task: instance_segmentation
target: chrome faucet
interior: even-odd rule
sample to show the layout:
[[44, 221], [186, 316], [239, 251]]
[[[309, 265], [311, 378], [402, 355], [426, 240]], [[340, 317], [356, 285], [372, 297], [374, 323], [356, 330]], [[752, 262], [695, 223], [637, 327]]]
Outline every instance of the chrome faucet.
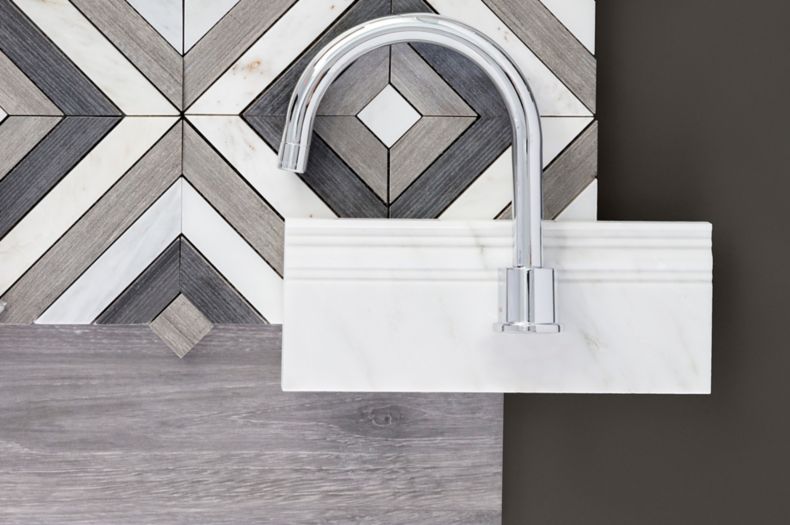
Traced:
[[314, 121], [320, 101], [334, 80], [359, 57], [382, 46], [405, 42], [419, 42], [439, 45], [459, 52], [480, 67], [491, 79], [503, 98], [511, 120], [513, 131], [512, 151], [514, 184], [513, 214], [514, 228], [514, 266], [503, 270], [500, 297], [500, 320], [494, 327], [501, 332], [557, 332], [554, 270], [542, 267], [542, 140], [539, 111], [528, 85], [517, 67], [505, 52], [489, 38], [471, 27], [441, 16], [416, 13], [384, 17], [366, 22], [339, 35], [312, 59], [299, 79], [290, 100], [279, 155], [280, 169], [301, 173], [306, 169]]

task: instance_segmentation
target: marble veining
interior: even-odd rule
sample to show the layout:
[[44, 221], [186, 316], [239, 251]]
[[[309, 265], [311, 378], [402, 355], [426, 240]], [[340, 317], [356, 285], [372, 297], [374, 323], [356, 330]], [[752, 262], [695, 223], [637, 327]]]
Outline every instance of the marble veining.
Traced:
[[564, 330], [559, 335], [517, 335], [496, 333], [491, 329], [497, 318], [498, 269], [510, 265], [512, 245], [510, 221], [306, 220], [286, 220], [284, 305], [283, 386], [285, 390], [638, 393], [706, 393], [710, 392], [712, 259], [709, 223], [544, 222], [545, 265], [558, 271], [559, 320]]

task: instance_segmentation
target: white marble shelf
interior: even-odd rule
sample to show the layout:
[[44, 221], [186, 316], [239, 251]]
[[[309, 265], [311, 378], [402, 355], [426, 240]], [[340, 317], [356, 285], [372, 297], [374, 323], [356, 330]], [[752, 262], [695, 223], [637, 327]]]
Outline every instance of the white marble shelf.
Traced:
[[491, 329], [497, 316], [498, 269], [510, 265], [513, 251], [510, 221], [364, 220], [290, 219], [286, 221], [282, 389], [286, 390], [345, 391], [651, 393], [710, 393], [712, 266], [710, 223], [579, 222], [544, 222], [545, 265], [557, 269], [560, 334], [499, 334]]

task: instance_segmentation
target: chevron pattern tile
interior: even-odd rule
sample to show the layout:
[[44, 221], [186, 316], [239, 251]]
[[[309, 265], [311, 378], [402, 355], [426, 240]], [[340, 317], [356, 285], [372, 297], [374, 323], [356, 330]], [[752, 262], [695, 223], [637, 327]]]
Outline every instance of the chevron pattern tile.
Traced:
[[0, 322], [55, 324], [147, 324], [181, 357], [217, 323], [281, 323], [284, 220], [289, 217], [497, 218], [509, 216], [512, 197], [509, 118], [490, 81], [465, 58], [435, 46], [400, 44], [368, 53], [343, 73], [320, 106], [308, 171], [300, 176], [276, 168], [276, 152], [288, 99], [301, 70], [322, 46], [347, 28], [376, 17], [405, 12], [435, 12], [466, 22], [491, 36], [515, 58], [533, 88], [541, 112], [545, 142], [545, 216], [554, 218], [595, 219], [597, 128], [595, 106], [594, 0], [74, 0], [0, 0]]

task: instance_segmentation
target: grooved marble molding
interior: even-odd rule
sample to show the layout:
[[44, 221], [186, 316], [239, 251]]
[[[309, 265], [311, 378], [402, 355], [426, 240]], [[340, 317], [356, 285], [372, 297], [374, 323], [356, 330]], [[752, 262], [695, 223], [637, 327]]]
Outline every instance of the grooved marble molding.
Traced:
[[278, 171], [275, 161], [286, 105], [296, 79], [315, 52], [341, 31], [369, 19], [401, 12], [435, 12], [469, 23], [492, 37], [517, 60], [532, 87], [544, 119], [545, 216], [594, 217], [597, 137], [595, 114], [594, 0], [85, 0], [0, 0], [0, 294], [2, 323], [91, 324], [147, 323], [181, 357], [218, 323], [279, 323], [282, 318], [283, 224], [286, 217], [494, 218], [508, 215], [511, 198], [510, 123], [493, 85], [465, 58], [435, 46], [400, 44], [364, 55], [340, 77], [319, 110], [308, 171], [302, 175]]

